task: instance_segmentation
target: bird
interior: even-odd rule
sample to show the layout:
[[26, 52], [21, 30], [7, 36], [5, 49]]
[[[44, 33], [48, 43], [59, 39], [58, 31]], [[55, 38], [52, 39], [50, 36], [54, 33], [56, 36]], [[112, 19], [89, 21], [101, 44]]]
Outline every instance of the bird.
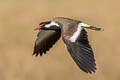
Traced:
[[38, 56], [38, 55], [42, 56], [42, 55], [47, 53], [52, 46], [60, 39], [61, 36], [62, 38], [62, 39], [66, 46], [68, 51], [72, 57], [72, 58], [79, 68], [83, 71], [87, 73], [89, 73], [91, 74], [96, 72], [96, 66], [94, 54], [93, 50], [88, 40], [88, 35], [86, 29], [89, 29], [97, 31], [101, 31], [105, 30], [102, 28], [98, 28], [87, 24], [81, 21], [72, 19], [70, 18], [61, 17], [58, 17], [54, 18], [48, 21], [42, 22], [40, 23], [38, 27], [35, 28], [35, 30], [39, 30], [38, 35], [37, 33], [37, 38], [35, 42], [34, 48], [33, 55]]

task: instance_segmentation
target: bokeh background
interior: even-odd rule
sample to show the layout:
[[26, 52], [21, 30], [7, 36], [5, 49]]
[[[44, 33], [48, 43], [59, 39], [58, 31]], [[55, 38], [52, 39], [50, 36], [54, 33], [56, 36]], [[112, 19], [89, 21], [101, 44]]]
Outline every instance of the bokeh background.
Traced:
[[[33, 0], [0, 0], [0, 80], [120, 80], [120, 8], [120, 1], [118, 0]], [[94, 50], [97, 66], [97, 70], [95, 74], [90, 75], [85, 73], [81, 71], [73, 61], [67, 50], [64, 46], [62, 39], [59, 40], [47, 54], [41, 57], [36, 57], [32, 56], [32, 54], [34, 46], [34, 42], [36, 38], [37, 32], [37, 31], [32, 30], [42, 21], [46, 21], [51, 19], [55, 17], [67, 17], [79, 20], [81, 20], [89, 24], [91, 24], [95, 26], [104, 28], [105, 31], [101, 32], [96, 32], [91, 30], [87, 30], [89, 35], [89, 39], [92, 46]]]

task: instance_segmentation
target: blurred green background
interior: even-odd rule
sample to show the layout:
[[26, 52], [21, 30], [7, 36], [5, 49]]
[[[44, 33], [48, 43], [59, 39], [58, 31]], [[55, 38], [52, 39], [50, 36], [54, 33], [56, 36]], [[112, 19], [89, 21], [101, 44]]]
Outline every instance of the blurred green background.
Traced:
[[[33, 0], [0, 0], [0, 80], [120, 80], [120, 26], [120, 1], [118, 0]], [[67, 17], [79, 20], [81, 20], [89, 24], [91, 24], [95, 26], [104, 28], [105, 32], [97, 32], [89, 30], [87, 30], [88, 32], [90, 42], [94, 50], [97, 65], [97, 69], [96, 73], [91, 75], [85, 73], [81, 71], [73, 61], [67, 50], [64, 46], [62, 39], [59, 40], [47, 54], [41, 57], [38, 56], [37, 58], [33, 56], [32, 55], [33, 50], [34, 46], [34, 42], [36, 38], [37, 32], [37, 31], [32, 30], [42, 21], [46, 21], [51, 19], [55, 17]]]

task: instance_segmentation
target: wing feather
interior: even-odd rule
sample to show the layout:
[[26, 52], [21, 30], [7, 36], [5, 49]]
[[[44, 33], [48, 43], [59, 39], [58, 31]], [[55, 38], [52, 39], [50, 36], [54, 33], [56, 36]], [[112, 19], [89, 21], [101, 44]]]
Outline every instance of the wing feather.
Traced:
[[75, 62], [81, 70], [82, 70], [87, 73], [90, 73], [95, 72], [96, 68], [96, 62], [95, 64], [94, 54], [90, 44], [89, 44], [87, 32], [83, 29], [82, 29], [81, 33], [75, 42], [71, 42], [69, 39], [69, 41], [64, 38], [63, 39], [63, 40], [65, 43], [69, 52], [70, 52], [70, 54]]
[[37, 38], [35, 42], [34, 50], [33, 55], [39, 56], [38, 55], [40, 54], [41, 57], [44, 53], [45, 55], [47, 51], [49, 51], [50, 48], [57, 42], [61, 35], [60, 32], [58, 32], [51, 30], [40, 30], [37, 35]]

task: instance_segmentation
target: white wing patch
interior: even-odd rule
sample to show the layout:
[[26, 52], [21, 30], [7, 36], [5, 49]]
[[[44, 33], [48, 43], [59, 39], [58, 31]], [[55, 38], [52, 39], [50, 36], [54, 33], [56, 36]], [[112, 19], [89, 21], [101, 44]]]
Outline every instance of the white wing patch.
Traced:
[[79, 23], [78, 26], [77, 31], [73, 34], [72, 38], [71, 36], [69, 40], [72, 42], [75, 42], [80, 34], [81, 30], [85, 27], [90, 27], [90, 25], [83, 23]]
[[55, 26], [59, 27], [59, 25], [53, 21], [51, 21], [51, 23], [44, 26], [47, 28], [52, 27], [50, 26], [57, 25]]
[[72, 42], [75, 42], [80, 34], [81, 30], [83, 29], [82, 24], [83, 23], [79, 23], [78, 26], [77, 30], [73, 35], [73, 36], [68, 39]]
[[80, 24], [84, 27], [90, 27], [90, 25], [83, 23]]

